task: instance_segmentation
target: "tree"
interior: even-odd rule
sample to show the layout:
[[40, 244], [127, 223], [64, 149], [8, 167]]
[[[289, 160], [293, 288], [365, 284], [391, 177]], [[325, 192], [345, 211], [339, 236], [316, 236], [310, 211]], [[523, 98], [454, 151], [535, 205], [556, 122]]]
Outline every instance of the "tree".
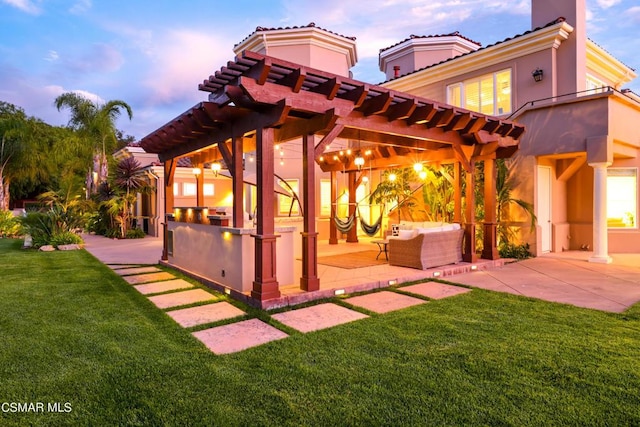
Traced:
[[507, 162], [503, 159], [498, 159], [496, 163], [497, 169], [496, 179], [497, 201], [498, 240], [502, 243], [507, 243], [511, 241], [514, 235], [509, 223], [509, 206], [514, 205], [519, 206], [525, 213], [529, 217], [531, 230], [535, 230], [536, 220], [535, 211], [532, 204], [521, 199], [517, 199], [513, 197], [513, 193], [514, 189], [517, 185], [516, 176], [514, 172], [518, 157]]
[[7, 210], [9, 206], [10, 192], [10, 184], [13, 177], [20, 167], [20, 157], [28, 151], [25, 146], [25, 136], [27, 124], [27, 118], [23, 110], [12, 104], [0, 101], [0, 210]]
[[120, 100], [111, 100], [102, 105], [91, 101], [76, 93], [69, 92], [56, 97], [55, 105], [59, 111], [65, 107], [71, 111], [71, 117], [69, 121], [69, 126], [78, 131], [86, 140], [87, 146], [91, 151], [92, 160], [87, 168], [86, 182], [87, 196], [96, 192], [100, 183], [106, 181], [108, 174], [108, 160], [107, 153], [111, 154], [117, 146], [118, 142], [116, 134], [115, 122], [124, 109], [130, 120], [133, 116], [131, 108], [128, 104]]
[[136, 201], [136, 196], [137, 192], [143, 192], [149, 189], [147, 182], [141, 172], [142, 170], [139, 161], [132, 157], [128, 157], [121, 160], [116, 167], [115, 177], [113, 181], [116, 192], [106, 203], [109, 213], [116, 221], [120, 228], [120, 234], [122, 238], [127, 237], [127, 233], [131, 228], [133, 217], [133, 207]]

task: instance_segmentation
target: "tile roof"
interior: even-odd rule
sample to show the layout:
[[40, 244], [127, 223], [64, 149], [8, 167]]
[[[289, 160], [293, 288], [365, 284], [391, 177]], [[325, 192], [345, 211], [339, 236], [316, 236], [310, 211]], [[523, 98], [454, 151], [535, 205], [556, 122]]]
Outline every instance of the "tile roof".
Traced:
[[399, 77], [385, 81], [379, 84], [385, 83], [392, 80], [396, 80], [403, 77], [431, 68], [444, 63], [477, 53], [491, 47], [496, 46], [514, 39], [519, 38], [524, 36], [549, 27], [565, 21], [565, 17], [560, 17], [542, 26], [538, 27], [534, 29], [530, 30], [524, 32], [489, 45], [480, 48], [476, 50], [453, 57], [428, 66], [421, 68], [405, 74]]
[[241, 44], [251, 37], [254, 34], [258, 32], [276, 31], [283, 30], [299, 29], [306, 28], [316, 28], [318, 29], [334, 35], [355, 41], [356, 37], [351, 36], [347, 36], [331, 31], [321, 27], [316, 26], [315, 22], [310, 22], [309, 24], [300, 26], [282, 27], [267, 27], [257, 26], [255, 31], [247, 36], [240, 42], [235, 44], [234, 47], [235, 47]]
[[407, 38], [390, 46], [383, 48], [379, 50], [380, 53], [399, 45], [409, 40], [413, 39], [432, 38], [447, 37], [451, 37], [456, 36], [468, 41], [479, 46], [483, 46], [478, 42], [464, 36], [457, 31], [450, 33], [446, 34], [426, 35], [416, 35], [412, 34]]

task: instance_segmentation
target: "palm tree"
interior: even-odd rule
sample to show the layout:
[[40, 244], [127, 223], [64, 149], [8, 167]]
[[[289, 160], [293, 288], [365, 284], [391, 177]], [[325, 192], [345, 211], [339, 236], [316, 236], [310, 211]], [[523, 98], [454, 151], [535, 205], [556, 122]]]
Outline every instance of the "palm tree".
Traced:
[[133, 216], [133, 207], [136, 201], [136, 192], [145, 192], [149, 188], [146, 181], [141, 173], [142, 169], [138, 160], [132, 157], [128, 157], [123, 159], [117, 164], [114, 183], [118, 190], [106, 203], [109, 212], [119, 225], [122, 239], [127, 236], [127, 232], [131, 227]]
[[111, 100], [102, 105], [91, 101], [76, 93], [68, 92], [57, 97], [55, 101], [56, 108], [60, 110], [64, 107], [69, 108], [71, 115], [69, 126], [79, 131], [86, 139], [92, 154], [92, 165], [87, 168], [86, 186], [88, 199], [90, 194], [95, 193], [100, 183], [106, 181], [108, 173], [107, 153], [111, 153], [116, 147], [117, 143], [115, 122], [124, 109], [130, 120], [133, 116], [131, 108], [128, 104], [120, 100]]

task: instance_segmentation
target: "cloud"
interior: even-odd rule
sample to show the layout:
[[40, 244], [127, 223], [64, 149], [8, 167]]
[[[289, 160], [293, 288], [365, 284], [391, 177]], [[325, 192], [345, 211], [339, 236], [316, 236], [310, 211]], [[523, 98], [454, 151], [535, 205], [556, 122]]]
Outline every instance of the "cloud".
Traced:
[[53, 50], [49, 50], [47, 54], [44, 59], [47, 61], [52, 62], [54, 62], [58, 60], [59, 58], [57, 51]]
[[640, 6], [634, 6], [625, 11], [625, 15], [633, 22], [637, 24], [640, 24]]
[[41, 8], [36, 5], [30, 0], [2, 0], [3, 3], [7, 4], [23, 11], [24, 12], [34, 15], [38, 15], [42, 12]]
[[606, 9], [618, 4], [622, 1], [620, 0], [597, 0], [597, 3], [601, 8]]
[[144, 84], [149, 91], [149, 102], [165, 104], [182, 101], [187, 99], [200, 100], [206, 98], [206, 94], [198, 91], [197, 84], [212, 74], [233, 57], [233, 41], [220, 38], [207, 32], [199, 32], [187, 29], [169, 30], [163, 39], [157, 41], [152, 53], [152, 60], [153, 64], [150, 68], [150, 73], [146, 77]]
[[92, 0], [78, 0], [69, 10], [69, 12], [76, 15], [81, 14], [86, 12], [92, 8]]
[[124, 64], [124, 59], [122, 54], [111, 45], [100, 43], [94, 43], [90, 48], [77, 58], [68, 58], [63, 61], [65, 67], [71, 70], [81, 73], [95, 73], [93, 72], [106, 73], [116, 71]]

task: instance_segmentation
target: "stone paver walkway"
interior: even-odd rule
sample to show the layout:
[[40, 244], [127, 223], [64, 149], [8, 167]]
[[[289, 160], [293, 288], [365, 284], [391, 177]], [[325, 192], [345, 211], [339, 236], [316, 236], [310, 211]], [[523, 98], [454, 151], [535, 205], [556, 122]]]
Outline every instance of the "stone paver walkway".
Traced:
[[418, 295], [424, 296], [433, 299], [440, 299], [460, 294], [466, 293], [471, 291], [471, 289], [434, 282], [427, 282], [414, 285], [407, 286], [399, 288], [400, 290]]
[[245, 315], [245, 312], [227, 302], [218, 302], [216, 303], [170, 311], [166, 313], [174, 319], [177, 323], [186, 328], [233, 318]]
[[263, 344], [288, 337], [286, 333], [267, 324], [258, 319], [252, 319], [195, 332], [192, 334], [207, 346], [214, 354], [226, 354], [240, 351]]
[[165, 294], [153, 296], [149, 297], [149, 300], [155, 304], [159, 308], [170, 308], [218, 299], [214, 295], [202, 289], [195, 289], [193, 290], [189, 290]]
[[[196, 287], [191, 283], [153, 266], [111, 264], [111, 268], [138, 291], [144, 295], [182, 327], [190, 328], [241, 317], [247, 313], [225, 301], [220, 301], [212, 292]], [[197, 331], [192, 334], [214, 353], [219, 355], [233, 353], [288, 337], [288, 334], [258, 319], [249, 319]], [[325, 303], [274, 314], [271, 317], [285, 325], [304, 333], [320, 330], [370, 317], [362, 313], [333, 303]], [[384, 313], [426, 303], [426, 300], [390, 291], [382, 291], [345, 299], [349, 304], [377, 313]], [[435, 283], [426, 283], [417, 285], [399, 288], [407, 292], [423, 295], [432, 298], [440, 298], [470, 291], [468, 289]], [[175, 308], [198, 303], [207, 303], [193, 307]]]
[[275, 314], [270, 317], [292, 328], [305, 333], [335, 326], [368, 317], [367, 315], [349, 309], [332, 303], [326, 303]]
[[133, 275], [145, 273], [149, 273], [162, 272], [159, 268], [152, 266], [145, 266], [143, 267], [137, 267], [123, 268], [113, 269], [117, 274], [122, 276], [129, 275]]
[[130, 284], [138, 284], [157, 281], [174, 279], [176, 277], [171, 274], [167, 272], [158, 272], [154, 273], [149, 273], [129, 276], [125, 276], [122, 278]]
[[346, 302], [355, 306], [364, 308], [375, 313], [385, 313], [406, 308], [416, 305], [422, 304], [427, 302], [425, 300], [389, 291], [382, 291], [349, 298], [345, 299]]
[[133, 286], [136, 290], [145, 295], [161, 293], [172, 291], [180, 289], [184, 289], [193, 288], [194, 285], [182, 279], [175, 279], [171, 280], [159, 282], [155, 282]]

